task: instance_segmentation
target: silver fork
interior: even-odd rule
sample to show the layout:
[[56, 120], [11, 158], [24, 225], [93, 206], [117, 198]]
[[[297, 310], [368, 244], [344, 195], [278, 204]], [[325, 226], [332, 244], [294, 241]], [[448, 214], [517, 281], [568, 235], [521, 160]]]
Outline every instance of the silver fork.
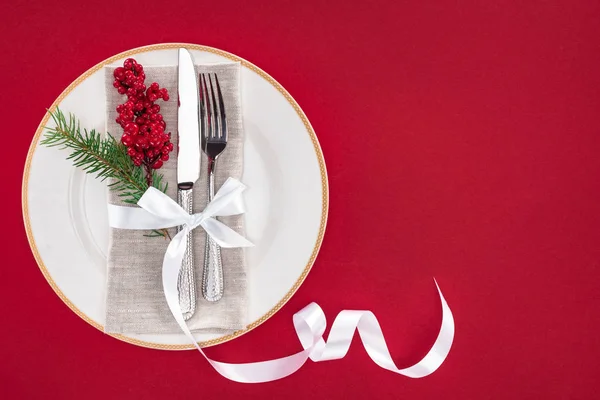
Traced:
[[[208, 202], [214, 198], [214, 173], [218, 157], [225, 150], [228, 135], [225, 108], [222, 94], [217, 75], [213, 73], [215, 85], [213, 88], [213, 80], [210, 74], [201, 73], [200, 78], [200, 116], [202, 148], [208, 159]], [[207, 235], [206, 240], [205, 253], [203, 269], [202, 294], [207, 301], [216, 302], [222, 297], [224, 289], [222, 264], [220, 246]], [[215, 86], [217, 93], [215, 97]]]

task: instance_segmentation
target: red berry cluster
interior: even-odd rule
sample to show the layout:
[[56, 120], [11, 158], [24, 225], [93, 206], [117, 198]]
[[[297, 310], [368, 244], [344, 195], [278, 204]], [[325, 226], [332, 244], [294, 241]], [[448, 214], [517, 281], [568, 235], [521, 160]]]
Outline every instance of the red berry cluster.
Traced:
[[154, 82], [147, 89], [145, 83], [145, 74], [142, 65], [131, 58], [127, 58], [122, 67], [115, 68], [113, 85], [120, 94], [126, 94], [128, 99], [125, 103], [117, 106], [116, 110], [119, 114], [115, 121], [125, 130], [120, 140], [127, 148], [127, 152], [136, 166], [145, 165], [147, 170], [160, 168], [169, 158], [169, 154], [173, 149], [173, 145], [170, 141], [171, 133], [165, 133], [166, 124], [160, 112], [160, 106], [154, 103], [157, 99], [169, 100], [167, 89], [159, 87], [158, 83]]

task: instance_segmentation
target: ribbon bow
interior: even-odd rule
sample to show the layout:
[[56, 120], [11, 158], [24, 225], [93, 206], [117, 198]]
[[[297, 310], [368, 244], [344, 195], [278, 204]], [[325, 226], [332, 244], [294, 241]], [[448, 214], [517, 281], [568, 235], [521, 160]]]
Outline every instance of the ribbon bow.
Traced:
[[165, 194], [153, 187], [148, 188], [137, 204], [142, 208], [135, 208], [109, 205], [109, 223], [111, 227], [123, 229], [138, 229], [143, 230], [168, 228], [178, 226], [184, 227], [171, 241], [170, 250], [175, 250], [181, 246], [187, 233], [200, 226], [222, 247], [228, 248], [253, 246], [253, 244], [233, 230], [214, 218], [218, 216], [228, 216], [244, 213], [245, 209], [241, 195], [247, 187], [235, 178], [228, 178], [227, 180], [215, 195], [213, 199], [202, 212], [195, 214], [189, 214], [173, 200]]
[[242, 214], [245, 210], [241, 195], [246, 187], [239, 180], [229, 177], [215, 195], [213, 199], [201, 213], [189, 214], [167, 195], [152, 187], [147, 190], [137, 203], [142, 208], [137, 208], [109, 205], [109, 223], [111, 227], [123, 229], [136, 229], [140, 230], [168, 228], [178, 226], [183, 226], [182, 230], [174, 236], [168, 246], [163, 260], [162, 273], [164, 294], [170, 310], [181, 329], [195, 342], [184, 321], [178, 299], [177, 281], [186, 247], [184, 239], [188, 232], [200, 226], [222, 247], [249, 247], [253, 244], [233, 230], [213, 217]]

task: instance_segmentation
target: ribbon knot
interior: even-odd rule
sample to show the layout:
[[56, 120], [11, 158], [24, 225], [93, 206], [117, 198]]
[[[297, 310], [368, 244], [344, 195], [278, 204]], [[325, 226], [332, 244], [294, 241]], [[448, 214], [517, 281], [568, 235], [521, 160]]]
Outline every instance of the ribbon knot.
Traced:
[[186, 228], [191, 231], [201, 225], [204, 220], [208, 218], [203, 212], [195, 214], [191, 214], [185, 224]]

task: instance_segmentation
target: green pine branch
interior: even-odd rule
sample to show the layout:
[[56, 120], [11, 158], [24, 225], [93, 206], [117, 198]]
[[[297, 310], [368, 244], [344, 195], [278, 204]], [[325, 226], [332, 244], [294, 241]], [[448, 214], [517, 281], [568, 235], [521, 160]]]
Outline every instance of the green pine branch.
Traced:
[[[71, 150], [67, 159], [72, 161], [74, 166], [80, 168], [86, 173], [94, 175], [102, 181], [110, 179], [109, 188], [117, 193], [125, 203], [136, 204], [141, 197], [148, 188], [146, 173], [143, 168], [135, 166], [128, 155], [126, 147], [111, 135], [107, 133], [107, 137], [103, 139], [101, 134], [93, 130], [81, 129], [79, 121], [71, 113], [67, 118], [61, 110], [57, 108], [55, 112], [48, 111], [54, 122], [55, 127], [46, 127], [46, 133], [40, 144], [50, 147], [59, 147], [64, 150]], [[167, 184], [163, 182], [163, 176], [152, 170], [152, 186], [166, 193]], [[161, 231], [154, 231], [150, 236], [169, 236], [166, 229]]]

